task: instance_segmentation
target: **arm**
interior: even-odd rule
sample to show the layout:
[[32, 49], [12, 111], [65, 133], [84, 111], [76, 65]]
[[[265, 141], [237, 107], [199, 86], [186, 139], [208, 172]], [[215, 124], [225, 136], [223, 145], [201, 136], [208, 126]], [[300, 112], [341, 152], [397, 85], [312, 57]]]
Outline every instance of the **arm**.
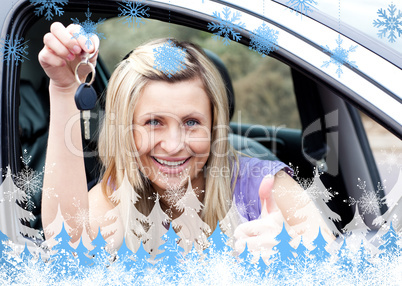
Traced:
[[[50, 97], [50, 120], [48, 144], [46, 159], [46, 166], [54, 165], [50, 171], [45, 172], [42, 199], [42, 218], [44, 230], [55, 219], [59, 205], [64, 218], [73, 217], [78, 213], [88, 213], [88, 195], [83, 156], [82, 151], [75, 155], [72, 151], [72, 147], [76, 150], [82, 150], [82, 144], [80, 122], [80, 111], [75, 107], [74, 95], [79, 85], [75, 78], [74, 72], [76, 65], [81, 61], [80, 54], [84, 51], [90, 53], [94, 51], [94, 44], [88, 50], [85, 44], [85, 39], [76, 39], [71, 35], [81, 27], [72, 24], [66, 28], [61, 23], [52, 23], [50, 32], [44, 36], [44, 47], [39, 54], [38, 58], [41, 65], [50, 79], [49, 89]], [[67, 222], [73, 228], [72, 241], [76, 241], [81, 235], [82, 227], [76, 220], [72, 219]], [[81, 78], [85, 78], [89, 71], [80, 68]], [[70, 140], [73, 146], [65, 144]], [[91, 60], [95, 64], [96, 56]], [[69, 122], [75, 122], [69, 128]]]

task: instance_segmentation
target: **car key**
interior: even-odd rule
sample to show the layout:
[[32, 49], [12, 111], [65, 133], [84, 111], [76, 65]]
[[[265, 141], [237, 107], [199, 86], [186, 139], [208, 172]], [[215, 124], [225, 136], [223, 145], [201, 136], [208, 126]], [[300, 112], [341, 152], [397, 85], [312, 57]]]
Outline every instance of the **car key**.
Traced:
[[[74, 97], [77, 108], [82, 111], [82, 115], [84, 122], [84, 138], [89, 141], [90, 137], [90, 124], [91, 112], [90, 110], [94, 108], [97, 100], [97, 96], [95, 90], [93, 89], [92, 84], [95, 78], [95, 69], [92, 63], [89, 62], [89, 59], [93, 57], [96, 53], [85, 57], [77, 66], [75, 70], [75, 75], [77, 80], [80, 84]], [[92, 77], [89, 83], [81, 83], [78, 75], [78, 71], [79, 67], [84, 64], [88, 65], [91, 69]]]

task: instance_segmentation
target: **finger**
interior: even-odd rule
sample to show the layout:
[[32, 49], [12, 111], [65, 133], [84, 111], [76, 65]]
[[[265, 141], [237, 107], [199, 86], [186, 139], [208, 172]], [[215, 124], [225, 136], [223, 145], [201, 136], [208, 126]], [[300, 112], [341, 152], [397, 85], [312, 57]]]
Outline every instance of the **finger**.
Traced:
[[97, 35], [91, 33], [86, 31], [85, 30], [82, 26], [75, 24], [70, 24], [67, 28], [67, 29], [72, 36], [78, 43], [81, 49], [81, 54], [84, 53], [88, 53], [90, 54], [96, 52], [99, 46], [100, 41]]
[[259, 195], [261, 202], [261, 218], [265, 218], [270, 213], [274, 212], [279, 211], [279, 209], [276, 204], [274, 198], [272, 190], [273, 190], [274, 181], [274, 177], [270, 175], [264, 177], [260, 185], [259, 191]]
[[[71, 34], [71, 29], [67, 29], [64, 25], [58, 22], [56, 22], [51, 25], [50, 30], [51, 34], [54, 35], [65, 48], [69, 50], [71, 54], [75, 55], [80, 54], [82, 50], [77, 40], [74, 38], [72, 32]], [[77, 27], [76, 30], [78, 29]]]
[[40, 63], [43, 68], [52, 67], [57, 67], [64, 66], [66, 63], [66, 61], [60, 57], [56, 55], [50, 50], [46, 47], [44, 47], [40, 52], [38, 55], [38, 59]]

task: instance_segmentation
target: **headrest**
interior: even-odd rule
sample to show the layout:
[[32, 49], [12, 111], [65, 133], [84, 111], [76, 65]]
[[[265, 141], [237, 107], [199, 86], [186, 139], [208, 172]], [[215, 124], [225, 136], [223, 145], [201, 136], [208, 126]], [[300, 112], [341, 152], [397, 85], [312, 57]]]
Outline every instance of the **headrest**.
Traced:
[[226, 87], [229, 105], [229, 120], [231, 120], [234, 114], [235, 100], [233, 87], [231, 79], [227, 69], [222, 60], [214, 53], [206, 49], [204, 49], [204, 51], [211, 61], [213, 62], [220, 73], [222, 77]]

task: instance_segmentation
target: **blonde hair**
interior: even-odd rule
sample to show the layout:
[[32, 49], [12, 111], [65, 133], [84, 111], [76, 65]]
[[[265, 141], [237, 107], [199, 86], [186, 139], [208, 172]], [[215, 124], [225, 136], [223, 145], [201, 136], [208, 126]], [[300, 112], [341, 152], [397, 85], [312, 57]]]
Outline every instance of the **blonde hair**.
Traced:
[[[135, 191], [143, 198], [135, 205], [143, 214], [148, 215], [151, 210], [152, 204], [147, 198], [152, 195], [150, 183], [140, 171], [142, 167], [141, 163], [137, 155], [137, 151], [132, 130], [133, 113], [136, 104], [143, 90], [150, 81], [164, 81], [172, 83], [192, 79], [198, 77], [202, 80], [206, 92], [211, 102], [213, 120], [211, 142], [211, 151], [206, 166], [206, 173], [204, 207], [201, 217], [209, 226], [212, 230], [216, 227], [217, 221], [224, 218], [230, 205], [232, 194], [231, 180], [233, 167], [229, 158], [233, 153], [228, 142], [229, 107], [225, 86], [219, 72], [201, 49], [193, 44], [186, 42], [179, 42], [173, 39], [160, 39], [140, 46], [133, 51], [119, 64], [111, 77], [108, 85], [104, 121], [99, 140], [99, 152], [104, 168], [103, 178], [101, 183], [103, 192], [108, 198], [123, 181], [125, 170], [130, 170], [127, 174], [129, 180]], [[154, 50], [165, 44], [170, 44], [182, 49], [185, 53], [184, 67], [170, 76], [154, 68], [155, 64]], [[210, 171], [212, 166], [217, 170], [229, 170], [230, 176], [212, 176]]]

